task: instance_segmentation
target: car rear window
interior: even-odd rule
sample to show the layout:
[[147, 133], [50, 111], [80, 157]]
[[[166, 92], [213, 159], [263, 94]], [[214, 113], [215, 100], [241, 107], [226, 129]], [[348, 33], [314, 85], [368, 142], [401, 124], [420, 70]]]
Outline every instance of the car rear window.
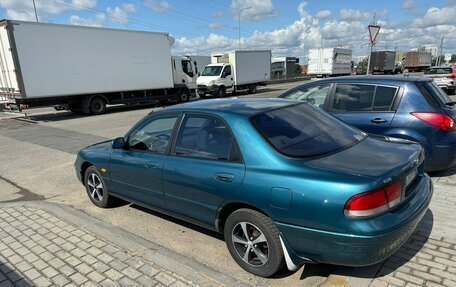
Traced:
[[253, 116], [251, 120], [254, 126], [268, 143], [275, 149], [284, 155], [297, 158], [307, 158], [326, 155], [349, 147], [364, 139], [366, 135], [360, 131], [345, 124], [317, 108], [313, 107], [307, 103], [303, 103], [270, 111]]
[[451, 103], [452, 101], [444, 91], [434, 82], [428, 82], [420, 86], [421, 91], [426, 94], [430, 96], [439, 106], [445, 105], [447, 103]]
[[426, 74], [432, 75], [435, 74], [451, 74], [452, 72], [451, 68], [432, 68], [427, 70], [423, 73]]

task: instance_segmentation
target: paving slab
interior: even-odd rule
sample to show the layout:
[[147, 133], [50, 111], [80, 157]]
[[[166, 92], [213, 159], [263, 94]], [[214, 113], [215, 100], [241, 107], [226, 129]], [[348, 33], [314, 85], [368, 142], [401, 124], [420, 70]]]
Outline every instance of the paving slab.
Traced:
[[[243, 286], [236, 279], [217, 272], [210, 268], [141, 238], [105, 223], [69, 207], [52, 203], [34, 201], [28, 202], [0, 203], [0, 286], [150, 286]], [[45, 241], [45, 237], [53, 239]], [[34, 245], [26, 244], [33, 241]]]

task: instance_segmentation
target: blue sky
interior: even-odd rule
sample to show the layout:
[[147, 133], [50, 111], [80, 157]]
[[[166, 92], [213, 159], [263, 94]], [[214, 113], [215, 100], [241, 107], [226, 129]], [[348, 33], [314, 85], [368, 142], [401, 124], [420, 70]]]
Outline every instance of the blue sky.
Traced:
[[[407, 50], [421, 46], [438, 44], [444, 35], [444, 53], [456, 53], [456, 0], [419, 0], [347, 1], [311, 0], [305, 1], [283, 0], [193, 0], [189, 1], [175, 0], [36, 0], [39, 20], [45, 22], [167, 32], [173, 35], [177, 40], [173, 49], [174, 54], [208, 54], [215, 51], [238, 49], [238, 17], [240, 9], [249, 8], [241, 12], [242, 49], [271, 49], [275, 56], [296, 56], [304, 59], [308, 49], [321, 46], [342, 46], [353, 49], [355, 56], [365, 55], [368, 51], [367, 25], [371, 22], [375, 11], [377, 21], [382, 27], [376, 46], [377, 50], [388, 49]], [[33, 0], [0, 0], [0, 12], [2, 18], [34, 21]]]

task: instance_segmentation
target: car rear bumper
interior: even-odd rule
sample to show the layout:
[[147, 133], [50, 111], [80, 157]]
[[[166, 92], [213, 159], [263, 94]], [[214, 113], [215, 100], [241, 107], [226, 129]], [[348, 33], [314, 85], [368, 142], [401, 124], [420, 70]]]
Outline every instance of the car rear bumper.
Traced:
[[452, 79], [451, 81], [434, 81], [439, 87], [445, 90], [455, 90], [455, 83]]
[[[432, 182], [426, 174], [424, 178], [417, 188], [417, 192], [412, 199], [397, 211], [392, 212], [404, 213], [409, 216], [394, 230], [383, 233], [379, 229], [376, 235], [351, 234], [338, 233], [285, 224], [276, 222], [283, 238], [290, 256], [294, 264], [299, 265], [305, 263], [312, 262], [332, 264], [348, 266], [368, 266], [382, 261], [398, 250], [407, 240], [412, 234], [419, 223], [427, 211], [432, 196], [433, 190]], [[405, 218], [402, 213], [398, 218]]]
[[427, 159], [426, 166], [426, 171], [437, 171], [444, 170], [456, 165], [456, 145], [435, 145], [432, 151], [432, 156]]

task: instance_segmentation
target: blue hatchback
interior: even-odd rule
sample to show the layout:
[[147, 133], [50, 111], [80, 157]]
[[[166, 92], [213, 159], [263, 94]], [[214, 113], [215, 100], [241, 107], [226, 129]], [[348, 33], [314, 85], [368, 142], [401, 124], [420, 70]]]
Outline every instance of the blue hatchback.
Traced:
[[228, 248], [235, 261], [244, 269], [258, 276], [271, 276], [285, 264], [292, 270], [305, 263], [326, 263], [356, 266], [375, 264], [391, 255], [408, 239], [427, 210], [432, 196], [432, 183], [424, 171], [424, 153], [420, 145], [409, 141], [391, 141], [389, 137], [370, 136], [337, 120], [321, 110], [303, 102], [280, 99], [219, 99], [189, 103], [154, 111], [141, 120], [123, 137], [84, 148], [78, 154], [75, 164], [76, 174], [83, 183], [91, 202], [100, 207], [109, 207], [115, 198], [121, 198], [223, 233]]
[[427, 171], [434, 171], [448, 169], [456, 164], [456, 109], [455, 104], [431, 79], [423, 77], [381, 76], [356, 76], [348, 77], [331, 78], [308, 83], [295, 87], [278, 97], [304, 101], [321, 108], [337, 118], [366, 132], [370, 133], [411, 140], [419, 143], [425, 148], [427, 163], [426, 162]]

